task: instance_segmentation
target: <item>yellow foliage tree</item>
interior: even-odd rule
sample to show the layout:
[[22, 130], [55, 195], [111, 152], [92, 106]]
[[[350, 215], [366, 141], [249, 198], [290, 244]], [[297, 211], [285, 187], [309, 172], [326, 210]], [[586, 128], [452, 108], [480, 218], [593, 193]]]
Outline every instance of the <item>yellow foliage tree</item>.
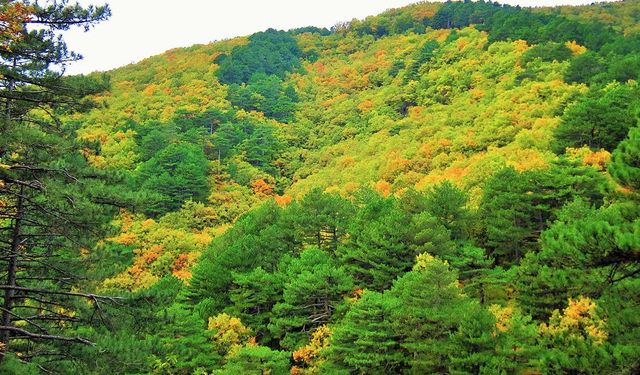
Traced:
[[322, 325], [315, 330], [312, 334], [310, 342], [306, 345], [293, 352], [292, 356], [294, 361], [300, 365], [293, 366], [291, 373], [294, 374], [303, 374], [305, 375], [318, 374], [319, 369], [318, 368], [322, 360], [320, 356], [320, 352], [329, 346], [329, 342], [332, 335], [332, 332], [327, 325]]
[[250, 330], [243, 324], [239, 318], [231, 316], [225, 313], [222, 313], [208, 319], [208, 329], [212, 331], [212, 339], [215, 349], [223, 356], [228, 354], [231, 355], [241, 347], [250, 342]]
[[581, 296], [575, 299], [569, 299], [568, 305], [561, 314], [558, 310], [555, 310], [548, 324], [542, 323], [540, 326], [540, 331], [543, 335], [556, 336], [564, 335], [581, 340], [588, 340], [596, 344], [602, 344], [608, 337], [605, 320], [598, 315], [596, 304], [590, 298]]

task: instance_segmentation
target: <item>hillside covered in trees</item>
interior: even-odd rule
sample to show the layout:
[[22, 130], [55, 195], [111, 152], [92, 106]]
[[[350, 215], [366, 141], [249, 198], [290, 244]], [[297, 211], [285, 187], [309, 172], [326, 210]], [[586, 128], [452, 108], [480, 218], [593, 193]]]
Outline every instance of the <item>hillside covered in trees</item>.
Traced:
[[[0, 1], [0, 95], [2, 110], [0, 149], [0, 301], [0, 373], [165, 374], [636, 374], [640, 368], [640, 0], [586, 6], [531, 9], [482, 2], [420, 3], [327, 28], [269, 29], [249, 36], [173, 50], [112, 71], [84, 76], [57, 76], [50, 65], [76, 59], [53, 32], [79, 24], [88, 26], [108, 18], [109, 8], [49, 6], [23, 1]], [[27, 31], [28, 23], [46, 24], [44, 31]]]

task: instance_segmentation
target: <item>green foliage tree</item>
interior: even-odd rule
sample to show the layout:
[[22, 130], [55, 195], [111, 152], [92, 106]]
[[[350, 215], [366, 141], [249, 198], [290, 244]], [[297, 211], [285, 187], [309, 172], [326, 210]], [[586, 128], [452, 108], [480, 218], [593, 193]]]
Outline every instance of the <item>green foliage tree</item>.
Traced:
[[221, 83], [230, 84], [248, 83], [254, 74], [263, 73], [267, 75], [274, 75], [281, 79], [284, 78], [285, 74], [300, 67], [299, 57], [300, 53], [295, 39], [287, 32], [268, 29], [268, 30], [250, 35], [248, 45], [235, 47], [229, 55], [223, 55], [215, 61], [220, 65], [216, 73]]
[[470, 299], [463, 295], [457, 284], [457, 275], [447, 264], [428, 255], [421, 255], [412, 271], [399, 278], [388, 292], [389, 297], [397, 300], [397, 308], [392, 313], [394, 331], [399, 338], [409, 373], [439, 373], [446, 372], [450, 363], [449, 356], [457, 350], [455, 343], [450, 337], [456, 332], [465, 315], [469, 314], [469, 310], [473, 305]]
[[276, 271], [283, 256], [299, 251], [300, 246], [293, 233], [287, 232], [282, 210], [274, 202], [269, 201], [239, 219], [234, 226], [212, 242], [194, 269], [188, 292], [188, 298], [195, 302], [206, 300], [209, 305], [206, 315], [211, 316], [221, 312], [225, 307], [230, 305], [230, 291], [233, 285], [234, 274], [247, 273], [252, 272], [255, 268], [260, 267], [266, 272], [271, 273]]
[[175, 141], [175, 129], [169, 126], [164, 126], [156, 121], [148, 125], [149, 130], [145, 135], [143, 129], [139, 130], [140, 139], [139, 143], [140, 149], [140, 157], [142, 161], [147, 161], [157, 154], [169, 144]]
[[277, 158], [283, 147], [283, 143], [279, 138], [278, 133], [276, 128], [269, 124], [259, 123], [252, 121], [239, 121], [231, 123], [223, 123], [215, 130], [212, 141], [214, 151], [214, 155], [220, 162], [223, 158], [229, 160], [233, 158], [238, 157], [256, 167], [272, 175], [276, 175], [278, 172], [273, 163]]
[[290, 365], [289, 360], [290, 354], [287, 352], [273, 350], [267, 347], [261, 346], [246, 346], [241, 348], [232, 356], [228, 360], [219, 373], [226, 375], [243, 374], [260, 375], [266, 373], [276, 375], [284, 375], [288, 374]]
[[[0, 266], [4, 280], [1, 287], [0, 357], [4, 358], [8, 353], [21, 352], [21, 360], [30, 360], [46, 372], [48, 368], [62, 370], [68, 365], [68, 349], [72, 343], [90, 344], [77, 329], [91, 325], [99, 305], [109, 299], [81, 291], [87, 284], [80, 279], [87, 276], [80, 257], [81, 246], [90, 247], [103, 231], [114, 210], [102, 204], [127, 206], [127, 193], [117, 192], [118, 174], [109, 179], [106, 172], [91, 167], [81, 152], [83, 147], [89, 149], [95, 145], [83, 144], [76, 139], [77, 123], [62, 124], [60, 116], [91, 108], [93, 104], [83, 96], [103, 91], [107, 82], [83, 77], [63, 77], [61, 73], [67, 65], [81, 57], [69, 50], [59, 33], [78, 25], [87, 29], [109, 17], [109, 7], [70, 5], [66, 1], [50, 2], [4, 2], [0, 3], [2, 46], [0, 50], [0, 133], [0, 253]], [[41, 358], [40, 353], [48, 353], [49, 357]], [[94, 306], [88, 310], [86, 301]]]
[[605, 78], [623, 83], [640, 78], [640, 74], [638, 72], [640, 69], [640, 57], [637, 49], [635, 52], [626, 56], [621, 56], [612, 61], [605, 75]]
[[282, 302], [282, 295], [284, 288], [284, 283], [283, 274], [279, 273], [269, 273], [265, 271], [260, 267], [259, 267], [248, 273], [240, 273], [233, 275], [233, 284], [229, 298], [232, 304], [227, 310], [232, 314], [239, 317], [246, 324], [251, 328], [259, 342], [268, 343], [270, 338], [270, 332], [267, 327], [269, 322], [274, 305]]
[[562, 153], [568, 147], [578, 147], [587, 146], [595, 150], [602, 148], [612, 151], [617, 145], [638, 122], [637, 116], [634, 112], [634, 106], [638, 101], [638, 90], [636, 86], [620, 85], [615, 85], [592, 97], [585, 97], [566, 109], [562, 117], [562, 121], [555, 131], [556, 142], [555, 147], [557, 152]]
[[492, 258], [488, 257], [484, 249], [465, 243], [458, 247], [453, 254], [445, 258], [454, 269], [458, 270], [460, 279], [464, 289], [470, 296], [477, 296], [482, 305], [485, 301], [485, 290], [488, 284], [498, 282], [493, 271], [494, 261]]
[[233, 105], [249, 111], [259, 111], [264, 113], [267, 117], [272, 118], [285, 123], [291, 122], [296, 109], [297, 95], [292, 85], [284, 86], [281, 79], [275, 75], [268, 75], [260, 72], [253, 75], [247, 84], [240, 85], [236, 84], [230, 84], [228, 98]]
[[587, 52], [572, 59], [571, 63], [565, 74], [565, 81], [574, 83], [572, 82], [584, 83], [589, 82], [592, 78], [605, 70], [605, 64], [598, 55], [590, 51]]
[[160, 199], [145, 211], [151, 214], [158, 215], [179, 209], [187, 200], [202, 201], [206, 199], [208, 191], [208, 183], [207, 178], [208, 162], [201, 147], [193, 144], [185, 143], [171, 143], [146, 162], [141, 165], [137, 175], [138, 185], [143, 189], [158, 194]]
[[353, 291], [353, 282], [350, 276], [340, 267], [336, 263], [329, 254], [316, 248], [310, 248], [301, 253], [300, 257], [291, 261], [287, 269], [287, 280], [284, 287], [283, 296], [283, 301], [274, 306], [269, 327], [274, 336], [279, 337], [281, 346], [288, 349], [298, 348], [307, 339], [310, 332], [314, 328], [332, 321], [334, 312], [343, 301], [345, 295]]
[[494, 355], [486, 364], [483, 369], [487, 373], [498, 373], [505, 372], [507, 373], [533, 371], [539, 371], [543, 367], [541, 358], [544, 348], [539, 345], [539, 327], [531, 316], [522, 314], [519, 310], [512, 307], [505, 307], [507, 311], [511, 310], [507, 317], [496, 318], [495, 343]]
[[399, 373], [404, 366], [405, 358], [396, 335], [393, 329], [391, 318], [393, 311], [398, 308], [397, 301], [377, 292], [365, 291], [361, 298], [351, 306], [343, 319], [335, 326], [330, 345], [326, 355], [327, 362], [323, 366], [327, 373], [334, 372], [378, 374]]
[[307, 193], [297, 204], [292, 205], [288, 210], [297, 231], [301, 233], [303, 242], [307, 245], [314, 245], [320, 248], [334, 253], [337, 249], [339, 244], [342, 244], [347, 234], [347, 228], [355, 211], [355, 209], [350, 201], [334, 193], [325, 193], [320, 189], [316, 188]]
[[527, 252], [537, 248], [537, 240], [542, 232], [555, 218], [555, 211], [576, 197], [581, 197], [599, 206], [608, 187], [606, 179], [591, 167], [575, 165], [569, 162], [560, 161], [547, 170], [518, 172], [511, 168], [505, 168], [494, 175], [486, 184], [483, 198], [480, 209], [485, 225], [486, 234], [485, 245], [492, 250], [491, 255], [501, 262], [509, 263], [517, 260]]
[[636, 127], [630, 129], [627, 138], [622, 141], [616, 148], [613, 153], [611, 162], [608, 167], [609, 172], [615, 180], [623, 186], [630, 188], [637, 192], [640, 188], [640, 128]]
[[413, 237], [411, 218], [398, 207], [397, 201], [393, 198], [383, 198], [371, 194], [371, 200], [359, 210], [347, 231], [348, 241], [337, 249], [338, 258], [348, 272], [352, 275], [358, 286], [380, 291], [388, 288], [396, 277], [409, 270], [417, 253], [410, 247]]
[[532, 207], [526, 194], [530, 187], [525, 179], [521, 177], [513, 168], [506, 168], [497, 172], [491, 179], [487, 181], [481, 206], [483, 220], [486, 226], [486, 245], [493, 250], [492, 255], [499, 257], [509, 256], [518, 259], [526, 250], [528, 237], [532, 231], [531, 216]]
[[466, 207], [468, 200], [468, 195], [448, 181], [446, 181], [441, 184], [434, 186], [426, 197], [425, 208], [427, 212], [437, 219], [438, 223], [450, 231], [452, 240], [463, 240], [467, 238], [468, 234], [468, 227], [470, 223], [471, 215], [469, 211]]
[[568, 40], [573, 40], [592, 49], [599, 49], [607, 43], [615, 40], [615, 34], [601, 23], [595, 22], [586, 23], [568, 19], [556, 14], [546, 14], [533, 12], [532, 10], [489, 2], [468, 2], [447, 2], [439, 9], [430, 21], [433, 28], [461, 28], [473, 24], [480, 29], [489, 33], [489, 41], [504, 40], [525, 40], [532, 44], [547, 42], [564, 42]]
[[414, 61], [406, 68], [405, 77], [405, 81], [408, 82], [412, 80], [419, 80], [419, 70], [421, 66], [430, 62], [434, 58], [435, 52], [440, 45], [436, 40], [430, 40], [425, 43], [419, 51], [415, 54]]
[[541, 237], [541, 253], [528, 255], [518, 271], [515, 279], [519, 303], [536, 318], [549, 316], [554, 309], [560, 309], [567, 299], [583, 295], [598, 297], [607, 289], [638, 273], [638, 244], [637, 229], [640, 213], [637, 206], [634, 202], [617, 203], [605, 208], [596, 209], [579, 200], [566, 206], [558, 215], [558, 219]]
[[497, 341], [495, 329], [496, 319], [490, 312], [479, 306], [471, 309], [467, 315], [462, 317], [457, 331], [453, 334], [451, 339], [456, 350], [451, 353], [449, 369], [450, 373], [465, 373], [469, 374], [492, 373], [490, 369], [493, 363], [501, 363], [497, 360], [496, 349]]
[[543, 61], [557, 61], [559, 62], [569, 60], [572, 56], [572, 51], [562, 43], [549, 42], [534, 46], [528, 50], [522, 55], [521, 59], [523, 66], [536, 59]]

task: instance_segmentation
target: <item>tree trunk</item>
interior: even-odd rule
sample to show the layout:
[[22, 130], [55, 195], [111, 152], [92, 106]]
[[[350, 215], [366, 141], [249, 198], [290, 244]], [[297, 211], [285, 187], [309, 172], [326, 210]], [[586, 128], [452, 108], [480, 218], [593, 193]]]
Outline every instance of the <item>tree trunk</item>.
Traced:
[[[23, 201], [24, 187], [20, 186], [20, 193], [17, 198], [16, 211], [16, 215], [12, 230], [11, 244], [7, 267], [7, 278], [6, 285], [11, 286], [16, 286], [16, 280], [18, 264], [18, 256], [20, 244], [22, 236], [21, 229], [22, 219], [24, 212], [24, 203]], [[2, 317], [2, 326], [8, 327], [11, 326], [11, 311], [13, 307], [13, 299], [16, 289], [5, 289]], [[8, 344], [10, 336], [10, 330], [0, 330], [0, 341], [3, 345], [1, 357]]]

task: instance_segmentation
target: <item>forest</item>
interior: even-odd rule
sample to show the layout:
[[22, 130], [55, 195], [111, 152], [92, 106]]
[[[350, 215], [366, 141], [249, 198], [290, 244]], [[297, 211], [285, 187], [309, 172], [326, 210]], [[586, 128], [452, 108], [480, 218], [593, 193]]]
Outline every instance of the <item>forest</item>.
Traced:
[[331, 374], [640, 374], [640, 19], [640, 0], [569, 7], [526, 8], [482, 1], [423, 2], [323, 28], [269, 29], [247, 36], [176, 49], [106, 72], [66, 76], [64, 68], [82, 58], [67, 46], [60, 33], [78, 27], [87, 30], [111, 17], [109, 5], [82, 6], [68, 1], [0, 0], [0, 374], [61, 374], [291, 375]]

